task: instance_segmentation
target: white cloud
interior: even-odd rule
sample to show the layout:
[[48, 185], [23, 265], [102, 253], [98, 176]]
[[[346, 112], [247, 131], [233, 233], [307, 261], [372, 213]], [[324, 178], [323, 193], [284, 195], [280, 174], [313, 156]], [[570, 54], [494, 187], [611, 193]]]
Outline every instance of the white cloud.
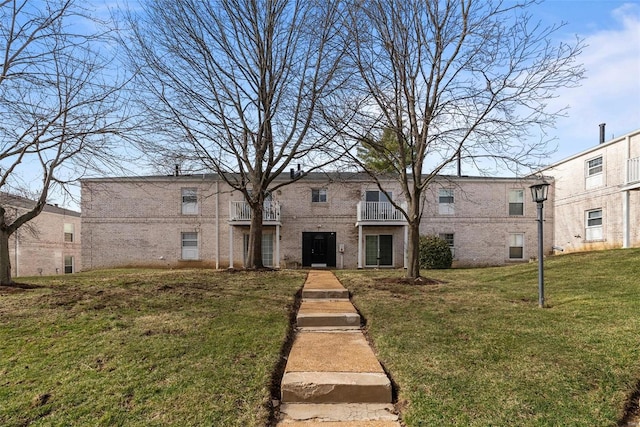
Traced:
[[579, 59], [585, 66], [587, 78], [583, 82], [582, 86], [576, 89], [562, 90], [558, 99], [554, 101], [554, 105], [570, 105], [569, 117], [559, 119], [554, 133], [558, 138], [559, 150], [553, 160], [558, 160], [596, 145], [598, 141], [600, 123], [607, 123], [606, 139], [623, 135], [640, 127], [640, 4], [626, 4], [612, 11], [611, 15], [618, 24], [618, 28], [597, 31], [583, 36], [588, 45]]

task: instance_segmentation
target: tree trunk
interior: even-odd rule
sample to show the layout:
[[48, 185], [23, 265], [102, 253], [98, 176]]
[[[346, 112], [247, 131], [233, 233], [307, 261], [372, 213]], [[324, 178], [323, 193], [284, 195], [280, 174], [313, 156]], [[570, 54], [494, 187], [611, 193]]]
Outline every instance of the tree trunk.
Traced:
[[9, 240], [10, 234], [5, 230], [0, 230], [0, 284], [4, 285], [8, 285], [12, 283], [11, 272], [11, 266], [9, 250]]
[[246, 268], [253, 269], [260, 269], [264, 268], [262, 257], [262, 248], [263, 214], [264, 204], [262, 201], [253, 206], [252, 207], [252, 215], [249, 233], [249, 243], [248, 258]]
[[406, 276], [408, 278], [416, 279], [420, 277], [419, 250], [419, 240], [420, 236], [419, 227], [420, 223], [419, 220], [414, 219], [408, 223], [408, 235], [407, 254], [408, 262]]

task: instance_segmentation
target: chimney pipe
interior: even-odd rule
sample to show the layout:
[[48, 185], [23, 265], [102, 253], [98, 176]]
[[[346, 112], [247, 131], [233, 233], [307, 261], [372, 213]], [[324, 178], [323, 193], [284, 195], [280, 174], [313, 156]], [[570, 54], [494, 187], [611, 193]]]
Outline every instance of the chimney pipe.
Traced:
[[605, 142], [605, 129], [606, 123], [602, 123], [598, 126], [600, 127], [600, 132], [599, 143], [602, 144]]
[[174, 176], [178, 176], [180, 175], [179, 166], [178, 164], [175, 164], [175, 171]]
[[462, 152], [458, 151], [457, 160], [457, 176], [460, 177], [462, 176], [462, 170], [461, 157], [461, 153]]

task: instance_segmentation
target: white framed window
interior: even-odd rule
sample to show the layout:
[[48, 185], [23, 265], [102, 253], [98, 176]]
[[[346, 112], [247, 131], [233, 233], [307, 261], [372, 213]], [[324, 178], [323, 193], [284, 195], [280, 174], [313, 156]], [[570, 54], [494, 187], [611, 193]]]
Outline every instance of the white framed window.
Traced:
[[604, 164], [602, 155], [597, 157], [589, 160], [585, 161], [585, 185], [586, 189], [594, 188], [602, 186], [604, 182], [603, 174]]
[[193, 188], [184, 188], [181, 190], [182, 200], [182, 214], [187, 215], [196, 215], [198, 212], [198, 208], [197, 189]]
[[181, 259], [186, 260], [195, 260], [199, 259], [198, 240], [198, 232], [181, 232], [181, 249], [182, 247], [181, 255]]
[[327, 201], [327, 189], [323, 188], [321, 189], [312, 189], [312, 203], [326, 203]]
[[509, 216], [520, 216], [524, 215], [524, 189], [510, 189], [509, 192]]
[[64, 259], [64, 273], [66, 274], [70, 274], [74, 272], [74, 257], [72, 256], [65, 256]]
[[524, 233], [510, 233], [509, 238], [509, 259], [514, 260], [520, 260], [524, 259]]
[[370, 267], [385, 266], [393, 266], [393, 235], [365, 235], [365, 265]]
[[603, 240], [603, 212], [601, 208], [597, 209], [586, 211], [585, 216], [585, 239], [589, 241]]
[[[273, 267], [274, 249], [274, 234], [270, 233], [262, 233], [262, 259], [264, 267]], [[246, 265], [248, 260], [249, 244], [249, 235], [245, 233], [243, 237], [244, 257], [244, 264]]]
[[75, 238], [74, 228], [74, 224], [72, 223], [65, 223], [64, 226], [64, 242], [74, 242]]
[[451, 215], [455, 213], [454, 206], [454, 189], [447, 189], [441, 188], [443, 189], [439, 189], [438, 196], [438, 213], [442, 215]]
[[438, 237], [447, 242], [451, 251], [452, 257], [455, 257], [455, 238], [454, 233], [439, 233]]

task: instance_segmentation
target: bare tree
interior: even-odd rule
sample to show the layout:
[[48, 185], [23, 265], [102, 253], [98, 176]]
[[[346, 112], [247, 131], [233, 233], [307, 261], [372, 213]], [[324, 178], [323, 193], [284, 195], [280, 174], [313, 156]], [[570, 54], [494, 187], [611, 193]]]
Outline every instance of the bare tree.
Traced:
[[[409, 232], [407, 277], [416, 278], [420, 275], [418, 258], [419, 227], [422, 220], [425, 190], [437, 175], [460, 156], [482, 168], [485, 159], [522, 169], [540, 160], [548, 144], [547, 140], [527, 141], [533, 129], [551, 127], [561, 111], [549, 111], [546, 104], [559, 88], [577, 86], [583, 75], [583, 67], [575, 62], [582, 48], [582, 42], [552, 44], [551, 37], [560, 27], [542, 27], [531, 20], [526, 8], [534, 1], [450, 0], [364, 0], [351, 2], [350, 9], [349, 58], [356, 75], [351, 81], [352, 89], [344, 102], [347, 108], [334, 115], [336, 126], [344, 130], [345, 140], [354, 145], [366, 139], [369, 156], [392, 169], [402, 188], [407, 201], [406, 210], [398, 204], [408, 222]], [[358, 157], [352, 148], [352, 160], [368, 171], [374, 180], [379, 176], [376, 169]], [[391, 128], [398, 142], [391, 150], [382, 137]]]
[[206, 2], [194, 0], [162, 0], [145, 2], [140, 13], [129, 13], [128, 19], [132, 32], [122, 40], [130, 49], [130, 59], [136, 70], [151, 123], [156, 127], [156, 139], [146, 151], [169, 157], [179, 154], [190, 168], [215, 172], [233, 188], [243, 194], [252, 211], [247, 268], [263, 268], [261, 247], [263, 208], [267, 193], [290, 182], [275, 179], [291, 166], [304, 162], [306, 171], [327, 164], [330, 153], [324, 148], [333, 138], [318, 121], [318, 111], [332, 98], [339, 81], [339, 66], [342, 53], [336, 23], [340, 13], [337, 0], [221, 0]]
[[69, 184], [102, 163], [111, 161], [110, 155], [113, 142], [109, 137], [121, 131], [124, 122], [116, 75], [106, 74], [110, 61], [102, 56], [105, 33], [98, 30], [100, 23], [88, 16], [87, 12], [72, 0], [52, 0], [35, 3], [27, 0], [8, 0], [0, 2], [0, 51], [2, 58], [0, 81], [0, 113], [2, 117], [0, 128], [0, 188], [3, 192], [27, 194], [34, 201], [33, 206], [21, 211], [19, 215], [11, 215], [4, 203], [0, 204], [0, 283], [6, 284], [12, 281], [8, 246], [9, 238], [14, 232], [41, 213], [53, 188], [64, 191]]

